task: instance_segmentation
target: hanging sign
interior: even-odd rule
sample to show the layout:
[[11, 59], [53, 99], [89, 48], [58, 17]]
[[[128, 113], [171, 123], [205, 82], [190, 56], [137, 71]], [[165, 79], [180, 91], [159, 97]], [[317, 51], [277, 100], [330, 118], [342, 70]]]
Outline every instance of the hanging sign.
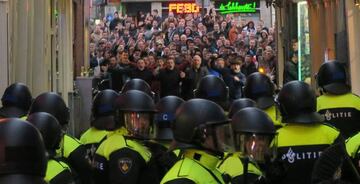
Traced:
[[169, 12], [180, 13], [178, 14], [191, 13], [199, 13], [200, 9], [200, 7], [194, 3], [169, 3], [168, 10], [169, 8]]
[[256, 8], [257, 6], [256, 2], [251, 3], [241, 4], [238, 2], [230, 1], [226, 4], [227, 3], [221, 3], [219, 9], [219, 13], [223, 14], [234, 13], [254, 13], [256, 12]]

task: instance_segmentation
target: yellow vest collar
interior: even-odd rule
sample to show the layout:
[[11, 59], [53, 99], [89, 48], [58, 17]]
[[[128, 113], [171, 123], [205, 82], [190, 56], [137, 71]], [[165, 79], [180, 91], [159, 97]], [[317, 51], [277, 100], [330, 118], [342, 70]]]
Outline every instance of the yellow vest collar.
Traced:
[[203, 151], [197, 150], [187, 150], [184, 152], [184, 156], [186, 157], [194, 160], [207, 168], [211, 170], [215, 169], [220, 159], [217, 157], [209, 154]]

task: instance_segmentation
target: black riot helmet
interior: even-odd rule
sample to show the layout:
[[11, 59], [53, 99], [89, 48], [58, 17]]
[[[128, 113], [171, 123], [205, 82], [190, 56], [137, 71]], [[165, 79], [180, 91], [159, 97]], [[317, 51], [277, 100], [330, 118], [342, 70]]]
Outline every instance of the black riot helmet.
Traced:
[[350, 87], [347, 83], [347, 78], [345, 69], [342, 64], [336, 61], [329, 61], [331, 62], [326, 62], [322, 64], [316, 77], [318, 86], [320, 87], [322, 91], [333, 94], [338, 95], [344, 94], [350, 92]]
[[219, 155], [224, 151], [230, 151], [233, 146], [233, 139], [229, 121], [223, 110], [220, 106], [213, 102], [205, 99], [191, 99], [180, 106], [176, 114], [176, 119], [173, 128], [174, 139], [175, 139], [177, 145], [174, 147], [182, 149], [192, 148], [203, 149]]
[[300, 81], [292, 81], [284, 85], [284, 86], [280, 91], [275, 101], [279, 108], [282, 118], [283, 123], [316, 123], [323, 122], [324, 120], [323, 116], [316, 112], [317, 103], [315, 93], [307, 83]]
[[39, 95], [34, 101], [30, 109], [29, 114], [29, 115], [36, 112], [46, 112], [52, 115], [57, 119], [61, 126], [66, 126], [69, 122], [70, 117], [70, 112], [61, 96], [53, 92], [47, 92]]
[[274, 98], [275, 88], [269, 77], [264, 74], [257, 72], [252, 74], [247, 77], [245, 86], [244, 87], [244, 96], [251, 99], [255, 101], [260, 109], [266, 109], [274, 105]]
[[242, 99], [237, 99], [234, 101], [232, 103], [229, 109], [228, 117], [231, 118], [232, 118], [233, 115], [240, 110], [247, 107], [256, 107], [256, 102], [248, 98], [240, 98]]
[[242, 153], [254, 159], [259, 162], [264, 162], [266, 154], [270, 155], [275, 156], [274, 151], [270, 149], [271, 145], [269, 144], [273, 143], [272, 147], [276, 148], [276, 139], [274, 142], [273, 140], [276, 134], [276, 130], [273, 122], [269, 116], [266, 113], [259, 109], [254, 107], [247, 107], [237, 112], [233, 115], [231, 123], [233, 131], [234, 136], [235, 148]]
[[91, 125], [100, 130], [114, 130], [116, 127], [117, 119], [115, 115], [116, 113], [116, 100], [118, 97], [120, 95], [113, 90], [108, 89], [100, 92], [95, 96], [92, 107], [92, 119]]
[[147, 82], [143, 80], [138, 78], [134, 78], [126, 82], [123, 87], [121, 91], [121, 93], [124, 93], [130, 90], [138, 90], [143, 92], [147, 94], [151, 97], [154, 98], [155, 93], [151, 91], [151, 87], [150, 86]]
[[197, 87], [198, 88], [194, 90], [194, 94], [195, 98], [200, 98], [210, 100], [218, 104], [225, 109], [227, 109], [228, 102], [229, 96], [229, 90], [224, 81], [220, 78], [216, 76], [212, 75], [207, 75], [201, 79]]
[[50, 114], [48, 113], [42, 112], [38, 112], [32, 114], [27, 117], [27, 121], [34, 125], [40, 132], [42, 136], [45, 146], [46, 149], [50, 157], [51, 157], [55, 156], [57, 148], [58, 149], [59, 148], [61, 139], [63, 134], [62, 135], [62, 130], [60, 125], [56, 118]]
[[3, 107], [0, 110], [0, 116], [7, 118], [19, 118], [26, 115], [29, 109], [32, 102], [32, 97], [30, 91], [26, 85], [22, 83], [14, 83], [7, 87], [1, 99]]
[[144, 139], [155, 138], [156, 134], [154, 123], [154, 115], [156, 111], [155, 105], [153, 100], [150, 96], [143, 92], [138, 90], [131, 90], [124, 93], [120, 94], [116, 101], [117, 105], [119, 119], [122, 119], [125, 126], [128, 131], [130, 137], [132, 137]]
[[161, 98], [157, 104], [156, 105], [157, 112], [155, 120], [158, 132], [156, 138], [156, 139], [161, 140], [169, 140], [167, 141], [173, 140], [173, 135], [171, 127], [175, 120], [175, 117], [176, 111], [184, 101], [183, 99], [176, 96], [167, 96], [162, 98]]
[[[20, 119], [12, 118], [0, 120], [0, 152], [1, 157], [0, 162], [0, 182], [3, 184], [17, 183], [34, 184], [43, 183], [42, 178], [45, 176], [47, 163], [45, 152], [44, 144], [41, 137], [40, 133], [34, 126], [27, 122]], [[25, 181], [27, 182], [20, 182]]]

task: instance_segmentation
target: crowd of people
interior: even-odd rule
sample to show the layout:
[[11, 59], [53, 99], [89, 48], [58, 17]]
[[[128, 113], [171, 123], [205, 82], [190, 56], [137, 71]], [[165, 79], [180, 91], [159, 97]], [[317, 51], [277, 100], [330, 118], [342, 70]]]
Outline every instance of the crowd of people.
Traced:
[[274, 32], [273, 27], [266, 27], [263, 21], [256, 22], [243, 20], [239, 21], [233, 14], [221, 15], [217, 14], [212, 8], [203, 18], [198, 14], [174, 14], [170, 11], [168, 17], [160, 17], [156, 9], [147, 14], [141, 13], [136, 17], [123, 16], [115, 12], [112, 20], [104, 19], [92, 27], [90, 46], [90, 65], [94, 70], [95, 75], [103, 79], [110, 79], [113, 90], [120, 91], [127, 79], [138, 78], [145, 80], [151, 86], [153, 91], [161, 96], [174, 95], [187, 99], [193, 98], [192, 92], [202, 77], [209, 74], [217, 76], [223, 79], [229, 88], [231, 99], [236, 99], [242, 96], [241, 91], [246, 76], [258, 71], [267, 74], [276, 83], [276, 62]]

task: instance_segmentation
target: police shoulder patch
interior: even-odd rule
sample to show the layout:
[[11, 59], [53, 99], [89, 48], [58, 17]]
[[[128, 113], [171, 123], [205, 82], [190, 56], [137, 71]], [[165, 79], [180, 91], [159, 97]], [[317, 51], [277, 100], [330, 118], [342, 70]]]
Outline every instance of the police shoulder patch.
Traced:
[[118, 166], [120, 170], [123, 174], [127, 174], [131, 169], [133, 164], [133, 161], [129, 158], [120, 158], [118, 161]]

